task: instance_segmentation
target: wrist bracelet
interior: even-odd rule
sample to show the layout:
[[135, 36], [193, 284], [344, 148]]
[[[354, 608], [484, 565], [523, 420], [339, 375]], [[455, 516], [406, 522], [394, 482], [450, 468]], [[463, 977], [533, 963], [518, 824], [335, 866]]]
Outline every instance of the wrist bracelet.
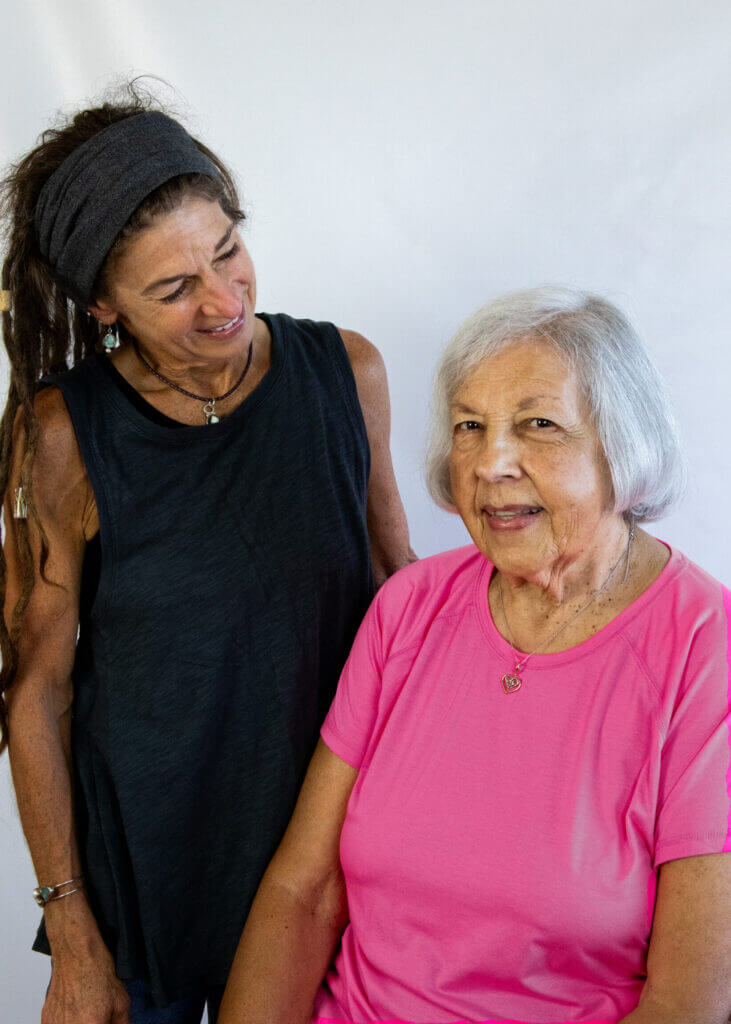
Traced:
[[[64, 882], [51, 886], [40, 886], [33, 890], [33, 896], [38, 906], [45, 907], [47, 903], [60, 899], [77, 892], [83, 889], [83, 874]], [[59, 891], [69, 885], [76, 885], [76, 888], [62, 892]]]

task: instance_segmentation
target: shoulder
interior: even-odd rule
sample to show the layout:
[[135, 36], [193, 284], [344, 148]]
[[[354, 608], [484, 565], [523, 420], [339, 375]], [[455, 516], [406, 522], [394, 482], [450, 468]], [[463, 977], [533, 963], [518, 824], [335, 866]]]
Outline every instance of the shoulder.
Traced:
[[670, 556], [665, 565], [647, 589], [629, 606], [633, 611], [632, 620], [640, 629], [655, 628], [666, 631], [671, 622], [676, 629], [694, 629], [724, 614], [724, 601], [728, 599], [728, 591], [719, 581], [676, 548], [670, 548]]
[[688, 637], [689, 651], [688, 663], [693, 675], [698, 671], [705, 672], [716, 665], [723, 695], [729, 696], [731, 681], [731, 591], [704, 569], [684, 556], [679, 556], [683, 569], [675, 581], [675, 600], [676, 616]]
[[[69, 458], [80, 457], [72, 422], [65, 400], [60, 390], [54, 386], [46, 386], [37, 392], [33, 401], [33, 411], [36, 423], [33, 428], [36, 433], [35, 456], [36, 461], [46, 459], [51, 463], [64, 464]], [[13, 452], [16, 460], [22, 455], [29, 430], [28, 416], [21, 406], [16, 412], [13, 430]]]
[[[75, 494], [84, 499], [87, 491], [87, 477], [70, 415], [62, 393], [57, 387], [51, 385], [41, 389], [35, 396], [33, 406], [36, 422], [36, 439], [33, 463], [33, 488], [35, 501], [40, 513], [50, 514], [61, 502], [73, 501]], [[15, 418], [13, 442], [14, 476], [19, 474], [30, 426], [21, 408]]]
[[625, 636], [653, 679], [668, 716], [673, 717], [682, 701], [698, 699], [708, 708], [727, 706], [731, 665], [731, 594], [719, 581], [674, 548], [669, 563], [651, 588], [632, 606], [634, 614], [628, 619]]
[[374, 344], [361, 334], [355, 331], [341, 328], [337, 328], [354, 371], [369, 373], [385, 370], [384, 362], [380, 352]]
[[693, 630], [723, 627], [724, 635], [728, 626], [728, 618], [731, 613], [731, 593], [721, 582], [678, 550], [672, 549], [671, 558], [667, 568], [670, 572], [667, 586], [662, 589], [657, 603], [678, 625], [683, 624], [685, 628]]
[[50, 385], [39, 391], [34, 400], [34, 411], [39, 427], [39, 437], [38, 456], [44, 453], [53, 454], [57, 460], [63, 462], [69, 459], [80, 459], [80, 454], [70, 414], [64, 396], [58, 387]]
[[378, 403], [388, 399], [388, 388], [385, 364], [382, 355], [376, 346], [361, 334], [355, 331], [337, 328], [341, 338], [353, 372], [361, 401]]
[[715, 603], [724, 592], [728, 594], [728, 589], [716, 578], [711, 574], [678, 550], [673, 548], [673, 554], [677, 559], [683, 570], [679, 577], [680, 584], [684, 592], [696, 600]]
[[[75, 440], [71, 418], [61, 390], [56, 385], [51, 385], [42, 388], [35, 396], [33, 406], [34, 412], [40, 428], [40, 437], [44, 444], [59, 444], [63, 447], [68, 445]], [[18, 416], [22, 420], [21, 409]]]
[[369, 388], [387, 390], [386, 373], [384, 361], [377, 347], [359, 332], [338, 327], [329, 321], [318, 321], [306, 318], [294, 318], [287, 314], [258, 314], [274, 325], [290, 342], [299, 340], [304, 350], [310, 353], [316, 352], [329, 361], [333, 358], [333, 343], [340, 349], [340, 360], [344, 351], [360, 392]]
[[475, 589], [482, 573], [489, 570], [489, 564], [473, 543], [465, 546], [415, 561], [396, 572], [380, 588], [371, 607], [371, 614], [376, 617], [392, 651], [418, 644], [437, 617], [462, 614], [474, 601]]
[[328, 321], [320, 321], [304, 318], [294, 318], [287, 314], [265, 314], [267, 320], [277, 325], [282, 332], [292, 338], [299, 337], [308, 345], [332, 353], [333, 330], [341, 341], [356, 380], [385, 379], [385, 365], [381, 354], [376, 346], [360, 333], [349, 329], [340, 328]]
[[380, 447], [386, 447], [390, 428], [390, 404], [386, 368], [381, 354], [375, 345], [358, 332], [336, 328], [342, 340], [351, 368], [355, 382], [357, 394], [372, 451], [377, 453]]

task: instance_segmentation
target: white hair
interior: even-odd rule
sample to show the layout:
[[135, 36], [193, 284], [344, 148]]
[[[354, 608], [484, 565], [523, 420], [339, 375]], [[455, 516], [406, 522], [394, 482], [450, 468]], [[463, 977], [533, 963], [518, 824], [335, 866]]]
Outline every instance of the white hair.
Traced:
[[545, 341], [554, 346], [577, 376], [608, 464], [613, 492], [613, 511], [646, 523], [664, 516], [684, 492], [686, 468], [673, 413], [663, 381], [633, 327], [619, 309], [601, 297], [572, 288], [547, 286], [510, 293], [488, 303], [463, 323], [449, 343], [437, 369], [433, 391], [431, 423], [426, 472], [428, 490], [437, 504], [454, 511], [449, 469], [452, 434], [450, 408], [453, 396], [476, 366], [507, 347], [529, 338]]

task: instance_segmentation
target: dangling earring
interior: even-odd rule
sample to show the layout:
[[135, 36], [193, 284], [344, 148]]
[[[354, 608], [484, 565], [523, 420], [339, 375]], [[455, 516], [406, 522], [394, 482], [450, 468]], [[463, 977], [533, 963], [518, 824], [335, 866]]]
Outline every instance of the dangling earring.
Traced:
[[[105, 351], [108, 355], [115, 350], [119, 348], [121, 344], [120, 340], [118, 323], [115, 321], [113, 325], [109, 325], [107, 331], [102, 340], [102, 344]], [[114, 331], [111, 330], [113, 326]]]
[[625, 574], [624, 575], [623, 584], [627, 582], [630, 566], [630, 556], [631, 548], [635, 535], [635, 517], [631, 512], [629, 520], [629, 533], [627, 545]]

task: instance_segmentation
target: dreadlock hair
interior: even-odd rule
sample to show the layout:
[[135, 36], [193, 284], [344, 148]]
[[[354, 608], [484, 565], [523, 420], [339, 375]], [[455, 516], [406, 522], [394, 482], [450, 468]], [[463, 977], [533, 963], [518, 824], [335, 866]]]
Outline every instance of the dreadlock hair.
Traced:
[[[45, 573], [49, 543], [33, 499], [32, 469], [41, 434], [33, 403], [43, 375], [71, 368], [95, 350], [100, 338], [99, 325], [84, 307], [65, 295], [52, 268], [40, 255], [34, 220], [39, 193], [48, 178], [77, 147], [113, 123], [160, 107], [153, 96], [141, 90], [134, 81], [127, 85], [122, 101], [111, 101], [80, 111], [62, 123], [43, 132], [36, 147], [10, 168], [0, 183], [0, 220], [7, 245], [0, 287], [10, 293], [10, 307], [2, 312], [2, 335], [10, 366], [10, 381], [7, 401], [0, 423], [0, 494], [5, 501], [13, 459], [13, 435], [24, 437], [19, 479], [29, 518], [13, 521], [21, 576], [21, 592], [8, 620], [0, 614], [0, 755], [8, 744], [8, 709], [4, 695], [15, 680], [18, 663], [18, 645], [23, 617], [37, 580], [30, 543], [29, 520], [33, 523], [40, 539], [40, 577], [48, 583]], [[190, 195], [216, 202], [236, 224], [245, 219], [232, 175], [219, 158], [197, 139], [196, 147], [214, 162], [221, 180], [200, 174], [187, 174], [170, 179], [145, 197], [116, 238], [95, 283], [94, 297], [107, 296], [116, 264], [125, 243], [160, 215], [174, 211]], [[7, 587], [7, 562], [0, 546], [0, 602], [4, 607]]]

